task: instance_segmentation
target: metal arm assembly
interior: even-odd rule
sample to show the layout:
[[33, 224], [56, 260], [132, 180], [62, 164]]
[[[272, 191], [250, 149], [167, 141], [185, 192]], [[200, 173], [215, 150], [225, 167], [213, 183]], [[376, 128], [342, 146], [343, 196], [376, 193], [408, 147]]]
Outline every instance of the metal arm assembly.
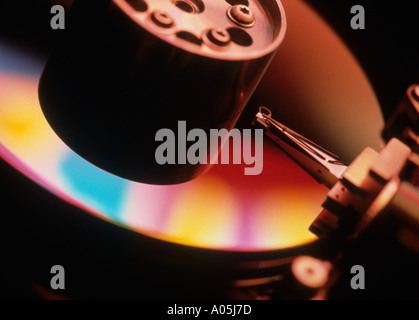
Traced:
[[348, 166], [336, 156], [272, 118], [272, 114], [267, 108], [261, 107], [255, 118], [254, 124], [260, 126], [265, 130], [266, 136], [273, 140], [288, 155], [319, 182], [331, 188], [323, 205], [324, 209], [310, 227], [311, 231], [320, 237], [337, 232], [353, 237], [357, 236], [365, 230], [375, 218], [382, 212], [390, 210], [416, 230], [419, 230], [419, 217], [418, 213], [419, 203], [419, 131], [419, 84], [409, 87], [405, 98], [387, 123], [382, 135], [388, 143], [380, 153], [368, 147]]

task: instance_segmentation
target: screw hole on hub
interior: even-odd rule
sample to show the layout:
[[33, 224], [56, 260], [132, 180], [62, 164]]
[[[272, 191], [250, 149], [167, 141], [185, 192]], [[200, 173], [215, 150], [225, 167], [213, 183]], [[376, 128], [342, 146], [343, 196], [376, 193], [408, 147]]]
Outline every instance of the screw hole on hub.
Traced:
[[247, 0], [226, 0], [226, 2], [233, 6], [236, 5], [242, 5], [249, 6], [249, 1]]
[[143, 0], [126, 0], [127, 3], [135, 10], [141, 12], [145, 12], [148, 10], [148, 6], [146, 2]]
[[230, 35], [232, 42], [233, 42], [241, 46], [247, 47], [252, 45], [253, 44], [253, 40], [251, 36], [246, 31], [239, 28], [229, 28], [228, 31]]
[[184, 1], [179, 1], [174, 4], [178, 7], [178, 8], [188, 13], [194, 13], [195, 11], [194, 7], [189, 3]]
[[201, 46], [202, 44], [202, 40], [193, 34], [189, 32], [185, 31], [181, 31], [176, 34], [177, 36], [178, 37], [191, 43]]
[[187, 13], [201, 13], [205, 10], [205, 6], [202, 0], [171, 0], [174, 5], [183, 11]]

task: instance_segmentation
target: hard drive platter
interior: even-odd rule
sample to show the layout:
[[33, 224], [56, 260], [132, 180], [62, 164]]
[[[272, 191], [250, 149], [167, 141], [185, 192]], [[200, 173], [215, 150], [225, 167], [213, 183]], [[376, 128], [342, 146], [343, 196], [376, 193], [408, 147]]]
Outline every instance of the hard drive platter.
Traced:
[[[126, 179], [104, 170], [80, 156], [56, 134], [46, 119], [39, 102], [38, 85], [49, 55], [4, 37], [0, 41], [0, 141], [1, 171], [4, 191], [1, 211], [3, 215], [3, 249], [8, 262], [4, 264], [2, 297], [74, 298], [213, 299], [275, 299], [326, 298], [309, 285], [304, 285], [293, 268], [307, 265], [314, 273], [332, 269], [329, 261], [340, 249], [337, 243], [318, 238], [308, 230], [320, 212], [328, 190], [317, 182], [284, 153], [266, 140], [264, 144], [263, 171], [259, 176], [243, 176], [244, 165], [215, 165], [205, 174], [185, 183], [167, 185], [149, 184]], [[238, 122], [237, 128], [251, 128], [251, 118], [260, 105], [266, 105], [283, 123], [338, 155], [350, 164], [367, 145], [380, 150], [380, 133], [384, 126], [382, 112], [374, 90], [365, 72], [347, 45], [313, 7], [303, 1], [282, 0], [287, 19], [287, 35], [261, 82]], [[50, 289], [51, 265], [64, 265], [67, 274], [66, 289], [58, 293]], [[311, 263], [308, 256], [314, 257], [317, 263]]]

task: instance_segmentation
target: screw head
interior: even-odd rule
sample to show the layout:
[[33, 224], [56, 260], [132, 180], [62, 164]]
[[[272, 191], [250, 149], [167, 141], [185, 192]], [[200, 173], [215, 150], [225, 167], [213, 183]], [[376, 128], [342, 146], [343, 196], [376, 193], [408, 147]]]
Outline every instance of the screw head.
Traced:
[[255, 16], [253, 12], [248, 6], [244, 5], [234, 5], [229, 8], [227, 12], [228, 17], [235, 23], [239, 25], [240, 26], [249, 28], [250, 27], [254, 26], [256, 20]]
[[224, 47], [228, 45], [229, 44], [231, 40], [230, 35], [227, 30], [226, 30], [222, 28], [214, 28], [208, 32], [207, 36], [210, 41], [218, 46]]
[[151, 13], [151, 20], [157, 25], [160, 27], [165, 28], [169, 28], [173, 27], [174, 23], [174, 21], [166, 12], [158, 10], [155, 11]]
[[321, 261], [317, 259], [307, 256], [300, 256], [293, 261], [292, 266], [292, 271], [296, 279], [302, 284], [307, 287], [312, 288], [320, 288], [326, 284], [328, 280], [331, 267], [330, 263]]

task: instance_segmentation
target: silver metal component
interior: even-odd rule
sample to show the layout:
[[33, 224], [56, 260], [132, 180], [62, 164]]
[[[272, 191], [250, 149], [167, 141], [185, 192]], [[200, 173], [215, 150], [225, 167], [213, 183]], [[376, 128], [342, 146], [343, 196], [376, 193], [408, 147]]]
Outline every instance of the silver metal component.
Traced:
[[249, 28], [250, 27], [254, 26], [256, 22], [256, 18], [253, 12], [248, 6], [242, 5], [235, 5], [230, 7], [227, 11], [227, 15], [232, 21], [240, 26]]
[[419, 235], [419, 209], [418, 211], [419, 203], [419, 189], [411, 184], [404, 181], [400, 186], [398, 192], [389, 204], [388, 209], [390, 212], [394, 212], [398, 217], [404, 221], [406, 226], [411, 229]]
[[386, 142], [390, 141], [393, 138], [397, 138], [410, 147], [415, 152], [419, 153], [419, 85], [416, 84], [409, 87], [406, 92], [405, 96], [393, 114], [387, 119], [385, 127], [383, 131], [383, 137]]
[[204, 42], [210, 47], [214, 49], [224, 49], [230, 44], [231, 40], [231, 39], [230, 35], [228, 31], [222, 28], [214, 28], [205, 33], [203, 37]]
[[261, 107], [256, 117], [256, 123], [262, 126], [267, 136], [271, 139], [276, 142], [279, 147], [320, 183], [324, 184], [331, 189], [335, 185], [347, 168], [347, 164], [340, 160], [340, 158], [328, 151], [312, 142], [303, 136], [293, 131], [272, 118], [272, 114], [268, 109]]
[[[228, 61], [256, 60], [274, 53], [284, 38], [286, 30], [286, 19], [285, 12], [280, 0], [252, 0], [246, 1], [245, 5], [229, 5], [224, 1], [190, 0], [111, 0], [113, 9], [119, 10], [137, 25], [167, 43], [193, 54]], [[227, 51], [224, 46], [216, 45], [207, 39], [207, 31], [218, 28], [224, 28], [229, 32], [232, 39]], [[139, 12], [146, 12], [150, 13], [156, 11], [164, 12], [172, 18], [174, 26], [170, 27], [164, 22], [160, 21], [159, 17], [153, 20], [150, 14], [143, 14]], [[231, 7], [235, 7], [236, 22], [226, 13]], [[242, 1], [235, 1], [230, 3], [236, 4]], [[207, 45], [202, 45], [203, 41]]]
[[330, 262], [324, 261], [308, 256], [302, 256], [295, 259], [292, 265], [292, 270], [293, 274], [298, 281], [305, 286], [310, 288], [317, 289], [325, 286], [329, 278], [329, 276], [332, 266]]
[[[333, 231], [348, 228], [352, 231], [359, 222], [360, 230], [364, 230], [391, 199], [390, 192], [385, 192], [381, 195], [383, 189], [397, 192], [400, 176], [412, 154], [412, 150], [398, 139], [392, 139], [380, 153], [368, 147], [348, 166], [337, 157], [299, 134], [291, 130], [272, 118], [272, 113], [262, 106], [256, 116], [256, 122], [262, 126], [267, 136], [277, 143], [280, 148], [317, 180], [330, 188], [327, 198], [323, 205], [324, 209], [309, 229], [318, 236], [323, 236]], [[390, 182], [394, 182], [395, 187], [384, 189]]]
[[151, 15], [151, 19], [154, 23], [160, 27], [165, 28], [169, 28], [173, 27], [174, 23], [174, 21], [166, 12], [158, 10], [155, 10]]
[[[65, 44], [47, 63], [39, 88], [41, 105], [47, 120], [65, 142], [82, 157], [107, 171], [126, 179], [153, 184], [176, 184], [188, 181], [206, 172], [208, 164], [191, 164], [161, 165], [156, 162], [155, 153], [159, 143], [155, 139], [155, 133], [164, 128], [177, 131], [179, 119], [185, 120], [191, 128], [232, 129], [267, 68], [285, 35], [286, 27], [285, 12], [280, 0], [251, 0], [251, 6], [258, 22], [254, 28], [245, 31], [233, 25], [226, 13], [228, 6], [225, 1], [193, 0], [147, 0], [147, 14], [140, 13], [137, 9], [146, 10], [136, 2], [124, 0], [105, 1], [101, 13], [92, 17], [97, 28], [86, 30], [84, 23], [91, 24], [91, 19], [75, 21], [74, 35], [79, 41]], [[138, 126], [139, 115], [150, 105], [164, 115], [164, 121], [157, 116]], [[80, 43], [86, 55], [95, 57], [92, 62], [80, 53]], [[83, 4], [79, 4], [80, 16], [85, 16]], [[61, 92], [51, 99], [50, 90]], [[80, 78], [86, 79], [87, 83], [80, 84]], [[109, 61], [118, 68], [109, 68]], [[95, 131], [95, 136], [85, 133]], [[189, 12], [194, 8], [196, 14]]]
[[[398, 191], [400, 183], [400, 177], [412, 154], [411, 149], [397, 139], [392, 139], [380, 153], [370, 148], [366, 148], [351, 164], [345, 172], [340, 180], [329, 192], [326, 200], [323, 205], [324, 209], [314, 222], [310, 228], [312, 232], [321, 237], [334, 231], [346, 229], [354, 237], [358, 237], [385, 208]], [[355, 232], [351, 232], [354, 227]]]

